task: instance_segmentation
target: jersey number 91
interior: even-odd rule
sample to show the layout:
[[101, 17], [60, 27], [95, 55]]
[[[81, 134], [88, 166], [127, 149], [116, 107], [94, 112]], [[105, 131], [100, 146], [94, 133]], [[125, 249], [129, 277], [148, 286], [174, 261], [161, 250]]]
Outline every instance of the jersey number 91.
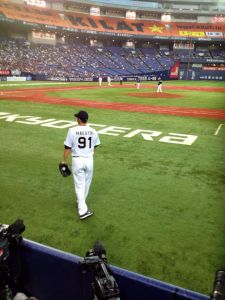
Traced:
[[92, 137], [87, 138], [85, 137], [79, 137], [78, 142], [78, 147], [80, 148], [84, 148], [88, 147], [91, 148], [92, 142]]

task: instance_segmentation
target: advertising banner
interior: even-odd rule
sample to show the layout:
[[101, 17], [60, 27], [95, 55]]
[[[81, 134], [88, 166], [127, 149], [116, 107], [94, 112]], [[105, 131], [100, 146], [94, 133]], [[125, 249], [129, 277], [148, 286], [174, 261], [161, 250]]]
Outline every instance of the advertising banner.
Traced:
[[178, 79], [179, 77], [180, 62], [178, 60], [172, 67], [170, 70], [170, 76], [169, 74], [170, 79]]
[[9, 76], [11, 77], [7, 77], [7, 81], [26, 81], [26, 77], [18, 76], [19, 77]]
[[0, 70], [0, 77], [1, 75], [4, 76], [10, 75], [10, 70]]

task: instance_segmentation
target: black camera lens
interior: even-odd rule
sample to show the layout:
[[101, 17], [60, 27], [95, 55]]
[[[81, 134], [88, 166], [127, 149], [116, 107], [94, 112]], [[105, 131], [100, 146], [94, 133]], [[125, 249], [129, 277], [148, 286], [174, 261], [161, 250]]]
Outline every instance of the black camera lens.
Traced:
[[216, 276], [215, 278], [213, 291], [211, 295], [211, 300], [225, 300], [225, 270], [219, 270], [216, 272]]

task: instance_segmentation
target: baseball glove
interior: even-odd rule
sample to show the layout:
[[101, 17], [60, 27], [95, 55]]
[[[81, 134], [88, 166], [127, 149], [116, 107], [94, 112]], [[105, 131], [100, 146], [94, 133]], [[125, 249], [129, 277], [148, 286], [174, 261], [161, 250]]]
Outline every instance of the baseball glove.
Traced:
[[60, 163], [59, 166], [59, 170], [60, 172], [63, 177], [67, 177], [67, 176], [71, 175], [71, 172], [67, 164], [63, 163]]

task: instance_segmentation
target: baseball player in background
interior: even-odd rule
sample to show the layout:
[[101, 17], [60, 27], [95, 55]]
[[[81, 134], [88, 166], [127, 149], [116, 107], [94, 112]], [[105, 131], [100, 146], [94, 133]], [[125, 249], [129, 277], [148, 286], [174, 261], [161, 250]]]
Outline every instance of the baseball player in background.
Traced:
[[102, 84], [102, 78], [103, 77], [99, 76], [99, 86], [103, 85]]
[[100, 143], [99, 137], [96, 130], [87, 125], [88, 117], [88, 113], [85, 111], [81, 111], [74, 115], [77, 119], [78, 125], [74, 127], [69, 129], [67, 136], [64, 142], [64, 152], [63, 159], [62, 163], [67, 163], [67, 160], [70, 153], [72, 154], [72, 171], [74, 182], [78, 208], [79, 218], [82, 220], [87, 218], [93, 215], [92, 211], [88, 209], [86, 202], [93, 175], [93, 156], [96, 148]]
[[140, 78], [138, 76], [136, 79], [136, 86], [138, 90], [140, 87]]
[[111, 86], [111, 77], [109, 76], [107, 76], [107, 81], [109, 86]]
[[158, 81], [157, 93], [161, 92], [162, 94], [162, 80], [159, 76]]

